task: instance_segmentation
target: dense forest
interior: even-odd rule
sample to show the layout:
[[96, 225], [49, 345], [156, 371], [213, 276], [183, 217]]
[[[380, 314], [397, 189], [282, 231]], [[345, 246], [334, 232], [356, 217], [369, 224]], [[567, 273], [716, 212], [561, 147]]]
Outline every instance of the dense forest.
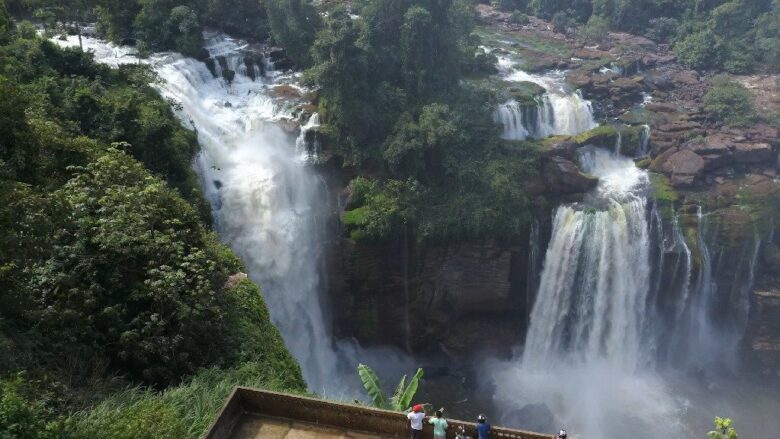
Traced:
[[[231, 275], [244, 271], [241, 261], [216, 237], [209, 208], [191, 164], [198, 150], [197, 133], [183, 127], [166, 100], [150, 85], [159, 80], [147, 65], [128, 65], [115, 69], [97, 64], [88, 53], [56, 46], [39, 33], [38, 24], [54, 35], [59, 32], [81, 33], [84, 23], [96, 23], [96, 33], [112, 42], [136, 46], [142, 54], [173, 50], [204, 61], [203, 29], [216, 28], [235, 36], [282, 46], [307, 85], [319, 90], [318, 109], [323, 122], [320, 134], [324, 148], [355, 173], [342, 222], [351, 239], [380, 241], [406, 232], [420, 245], [470, 238], [514, 238], [529, 225], [532, 203], [525, 184], [539, 173], [542, 142], [504, 140], [492, 115], [503, 96], [487, 83], [498, 59], [482, 49], [474, 28], [474, 5], [468, 0], [365, 0], [315, 3], [299, 0], [0, 0], [0, 438], [179, 438], [200, 436], [233, 386], [245, 385], [296, 392], [306, 389], [300, 370], [271, 322], [257, 284]], [[670, 46], [682, 64], [700, 70], [735, 73], [776, 71], [780, 66], [780, 0], [497, 0], [494, 6], [521, 21], [532, 15], [550, 21], [558, 32], [597, 42], [610, 31], [630, 32]], [[746, 101], [745, 90], [724, 81], [721, 97], [712, 95], [709, 109], [729, 118], [733, 104]]]
[[[63, 50], [39, 37], [30, 23], [13, 23], [4, 7], [0, 11], [0, 224], [0, 371], [0, 438], [89, 437], [141, 437], [188, 437], [199, 436], [233, 385], [241, 383], [299, 392], [305, 388], [297, 364], [287, 352], [276, 328], [272, 326], [257, 286], [247, 280], [228, 281], [230, 275], [242, 270], [241, 262], [210, 231], [210, 216], [190, 164], [197, 149], [196, 134], [183, 128], [166, 102], [148, 85], [155, 81], [149, 68], [132, 66], [117, 70], [94, 64], [90, 55], [78, 50]], [[137, 386], [168, 390], [162, 393], [133, 389]]]

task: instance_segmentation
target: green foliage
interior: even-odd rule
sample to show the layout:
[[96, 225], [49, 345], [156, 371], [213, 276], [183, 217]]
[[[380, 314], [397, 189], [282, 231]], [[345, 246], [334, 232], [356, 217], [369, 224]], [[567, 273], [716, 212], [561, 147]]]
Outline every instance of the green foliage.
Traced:
[[167, 382], [214, 360], [217, 330], [224, 316], [217, 294], [227, 275], [212, 249], [215, 244], [205, 233], [194, 210], [162, 181], [148, 175], [140, 164], [121, 152], [110, 151], [85, 168], [53, 195], [54, 204], [63, 211], [60, 228], [51, 239], [51, 256], [33, 267], [32, 287], [42, 308], [32, 313], [55, 350], [68, 349], [71, 339], [99, 352], [104, 350], [114, 366], [148, 382]]
[[530, 19], [529, 18], [526, 14], [521, 12], [517, 10], [515, 10], [510, 17], [511, 22], [516, 24], [525, 25], [530, 23]]
[[710, 117], [717, 120], [721, 120], [731, 126], [737, 127], [750, 125], [755, 119], [755, 113], [750, 92], [741, 84], [726, 77], [718, 77], [712, 81], [711, 87], [704, 97], [704, 108]]
[[648, 28], [646, 29], [645, 34], [648, 38], [656, 42], [663, 43], [667, 43], [673, 40], [679, 26], [679, 20], [669, 17], [659, 17], [650, 19]]
[[716, 417], [714, 421], [715, 430], [708, 432], [707, 435], [709, 439], [738, 439], [738, 434], [734, 427], [732, 426], [733, 422], [730, 418], [724, 418]]
[[133, 388], [117, 393], [94, 407], [72, 416], [68, 423], [68, 437], [81, 438], [132, 439], [140, 438], [181, 439], [199, 437], [204, 433], [236, 385], [299, 393], [305, 389], [300, 383], [292, 385], [283, 378], [284, 369], [277, 369], [266, 362], [249, 362], [230, 369], [205, 369], [200, 371], [190, 380], [178, 386], [159, 392], [147, 389]]
[[723, 57], [722, 48], [714, 34], [709, 31], [699, 31], [701, 32], [691, 33], [675, 44], [675, 51], [681, 62], [691, 67], [698, 69], [706, 69], [714, 67], [721, 64]]
[[568, 33], [570, 28], [575, 24], [571, 16], [570, 11], [559, 11], [552, 15], [551, 21], [553, 28], [554, 32], [564, 33]]
[[404, 200], [409, 198], [414, 192], [414, 181], [403, 182], [395, 180], [389, 180], [380, 185], [378, 182], [366, 179], [362, 177], [356, 177], [350, 184], [352, 195], [350, 199], [351, 210], [346, 210], [342, 216], [342, 222], [346, 230], [350, 233], [350, 237], [355, 240], [370, 239], [383, 240], [389, 238], [406, 220], [408, 213], [404, 211]]
[[419, 382], [423, 376], [423, 369], [418, 368], [411, 380], [407, 384], [407, 374], [402, 377], [391, 398], [386, 398], [383, 392], [379, 379], [373, 370], [369, 367], [363, 364], [359, 364], [357, 370], [366, 391], [375, 407], [385, 409], [397, 411], [408, 411], [419, 386]]
[[24, 381], [22, 374], [9, 379], [0, 379], [0, 439], [53, 439], [57, 437], [58, 425], [47, 420], [49, 415], [40, 402], [32, 401], [23, 394]]
[[609, 24], [606, 18], [599, 15], [592, 15], [585, 26], [581, 29], [581, 35], [586, 41], [603, 42], [607, 40], [609, 29]]
[[270, 32], [275, 42], [285, 48], [290, 58], [300, 67], [308, 67], [311, 63], [310, 48], [314, 41], [315, 35], [320, 25], [320, 18], [314, 6], [308, 0], [266, 0], [265, 4], [270, 26]]

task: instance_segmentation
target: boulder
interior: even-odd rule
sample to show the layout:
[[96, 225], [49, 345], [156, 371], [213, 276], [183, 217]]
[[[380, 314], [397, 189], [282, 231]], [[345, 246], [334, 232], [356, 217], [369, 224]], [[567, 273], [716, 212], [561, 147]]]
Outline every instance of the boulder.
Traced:
[[669, 155], [660, 165], [660, 171], [669, 176], [673, 187], [690, 187], [705, 169], [705, 160], [699, 155], [688, 149], [681, 149]]
[[298, 99], [302, 98], [301, 90], [293, 86], [287, 84], [275, 85], [271, 90], [271, 94], [273, 97], [285, 99]]
[[699, 154], [725, 154], [730, 152], [730, 150], [734, 148], [733, 138], [729, 135], [721, 132], [716, 132], [709, 135], [701, 143], [694, 142], [690, 142], [688, 146], [690, 149]]
[[565, 139], [561, 140], [558, 140], [548, 144], [545, 143], [546, 149], [542, 154], [546, 157], [558, 156], [573, 160], [577, 149], [579, 145], [569, 139]]
[[522, 81], [512, 85], [509, 89], [511, 96], [519, 103], [525, 105], [535, 105], [537, 101], [535, 100], [540, 96], [547, 92], [543, 87], [535, 83], [527, 81]]
[[759, 164], [763, 163], [768, 164], [773, 164], [773, 155], [772, 146], [767, 143], [739, 143], [735, 145], [734, 152], [734, 158], [737, 163], [750, 164]]
[[543, 176], [545, 180], [545, 184], [552, 195], [560, 195], [586, 192], [594, 188], [598, 183], [598, 178], [582, 173], [574, 162], [559, 156], [553, 156], [548, 159], [543, 168]]

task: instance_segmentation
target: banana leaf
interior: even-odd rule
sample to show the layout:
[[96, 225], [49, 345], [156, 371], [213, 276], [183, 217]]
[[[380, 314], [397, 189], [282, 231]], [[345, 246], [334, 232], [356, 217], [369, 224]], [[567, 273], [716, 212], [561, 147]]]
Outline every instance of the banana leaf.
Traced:
[[399, 403], [402, 397], [406, 387], [406, 383], [407, 375], [403, 375], [392, 397], [390, 402], [392, 406], [393, 410], [400, 411], [404, 411], [405, 407], [404, 407]]
[[378, 408], [389, 409], [391, 408], [382, 391], [380, 382], [377, 376], [371, 368], [363, 364], [358, 364], [358, 373], [365, 389], [367, 393], [372, 400], [374, 406]]
[[418, 389], [419, 381], [423, 376], [423, 368], [418, 368], [418, 369], [399, 399], [399, 406], [403, 408], [400, 410], [406, 410], [410, 406], [413, 399]]

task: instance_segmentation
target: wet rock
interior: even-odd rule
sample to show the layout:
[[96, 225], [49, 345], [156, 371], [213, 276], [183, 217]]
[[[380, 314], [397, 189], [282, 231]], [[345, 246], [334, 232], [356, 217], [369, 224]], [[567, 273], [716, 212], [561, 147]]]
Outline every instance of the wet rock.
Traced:
[[514, 100], [521, 104], [532, 105], [536, 105], [536, 99], [540, 96], [547, 92], [543, 87], [535, 83], [527, 81], [523, 81], [513, 85], [509, 88], [509, 92]]
[[555, 195], [560, 195], [586, 192], [594, 188], [598, 183], [598, 178], [582, 173], [574, 162], [562, 157], [554, 156], [545, 162], [543, 172], [544, 180], [549, 192]]
[[271, 90], [271, 94], [273, 97], [287, 99], [300, 99], [302, 96], [301, 91], [297, 88], [293, 86], [286, 84], [274, 86]]
[[297, 134], [300, 127], [299, 121], [292, 118], [285, 117], [277, 119], [277, 124], [286, 132], [292, 134]]
[[736, 162], [746, 164], [751, 164], [772, 163], [773, 156], [772, 151], [772, 146], [767, 143], [757, 143], [753, 144], [739, 143], [735, 145], [734, 152], [734, 157]]
[[577, 149], [579, 146], [578, 144], [568, 139], [564, 139], [566, 140], [557, 141], [548, 145], [547, 144], [547, 148], [543, 153], [544, 157], [558, 156], [573, 160]]

